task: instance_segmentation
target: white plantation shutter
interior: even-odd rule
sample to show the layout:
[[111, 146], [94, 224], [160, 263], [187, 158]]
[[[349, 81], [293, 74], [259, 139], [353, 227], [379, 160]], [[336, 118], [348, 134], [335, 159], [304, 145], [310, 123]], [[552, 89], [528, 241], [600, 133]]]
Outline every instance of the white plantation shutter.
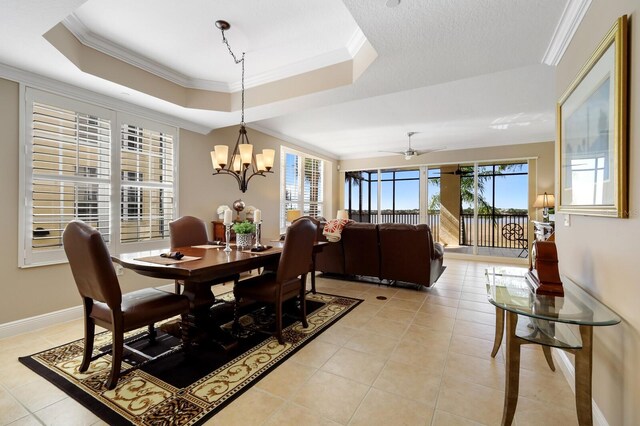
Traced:
[[301, 162], [303, 163], [304, 171], [303, 188], [304, 186], [304, 198], [303, 215], [308, 215], [312, 217], [322, 216], [323, 196], [323, 188], [324, 184], [323, 179], [323, 161], [315, 158], [308, 158], [302, 157]]
[[129, 124], [121, 124], [121, 141], [120, 164], [121, 176], [120, 209], [121, 226], [120, 239], [121, 243], [161, 240], [169, 237], [169, 223], [174, 217], [174, 150], [173, 135], [155, 130]]
[[177, 148], [177, 129], [163, 124], [34, 89], [26, 88], [23, 107], [25, 112], [24, 153], [21, 157], [19, 266], [27, 266], [65, 262], [66, 258], [62, 245], [62, 234], [67, 223], [75, 219], [80, 219], [99, 230], [112, 253], [118, 253], [166, 247], [169, 236], [168, 223], [175, 217], [177, 193], [175, 153]]
[[282, 178], [281, 192], [280, 223], [281, 233], [286, 229], [286, 215], [288, 210], [301, 210], [302, 215], [315, 217], [323, 215], [324, 203], [324, 161], [308, 155], [281, 147], [281, 174]]
[[80, 219], [99, 229], [106, 241], [110, 239], [111, 141], [110, 114], [108, 110], [87, 113], [78, 110], [32, 101], [29, 105], [28, 124], [29, 160], [26, 165], [31, 178], [26, 190], [30, 195], [29, 209], [26, 220], [25, 257], [33, 261], [45, 262], [55, 260], [62, 251], [62, 233], [67, 223], [74, 219]]

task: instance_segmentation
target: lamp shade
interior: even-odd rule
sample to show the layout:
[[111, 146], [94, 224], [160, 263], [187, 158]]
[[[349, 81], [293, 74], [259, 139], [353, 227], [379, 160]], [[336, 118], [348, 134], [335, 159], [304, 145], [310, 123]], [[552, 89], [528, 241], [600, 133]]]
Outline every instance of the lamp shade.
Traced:
[[345, 210], [338, 210], [336, 215], [336, 219], [347, 220], [349, 219], [348, 212]]
[[555, 196], [552, 194], [547, 194], [546, 192], [543, 194], [539, 194], [536, 199], [533, 205], [534, 208], [547, 208], [554, 207], [555, 205]]
[[301, 211], [299, 210], [288, 210], [287, 213], [287, 222], [292, 222], [301, 217]]

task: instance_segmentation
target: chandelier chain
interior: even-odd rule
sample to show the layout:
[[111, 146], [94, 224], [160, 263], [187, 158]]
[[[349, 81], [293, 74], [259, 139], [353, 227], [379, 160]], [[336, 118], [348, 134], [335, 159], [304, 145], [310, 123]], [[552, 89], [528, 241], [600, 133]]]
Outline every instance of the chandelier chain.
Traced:
[[244, 82], [245, 78], [245, 52], [242, 52], [242, 56], [241, 59], [238, 59], [232, 50], [228, 41], [226, 38], [224, 30], [221, 30], [223, 42], [226, 46], [236, 65], [237, 64], [241, 64], [242, 73], [241, 76], [241, 122], [243, 126], [245, 124], [244, 115], [245, 93], [245, 86]]

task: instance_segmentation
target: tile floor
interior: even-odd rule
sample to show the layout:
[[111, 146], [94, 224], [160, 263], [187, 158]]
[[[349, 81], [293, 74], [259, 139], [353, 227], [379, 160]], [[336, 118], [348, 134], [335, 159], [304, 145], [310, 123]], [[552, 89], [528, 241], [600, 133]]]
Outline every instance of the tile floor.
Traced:
[[[501, 421], [504, 387], [504, 348], [494, 360], [490, 356], [494, 332], [494, 309], [486, 300], [483, 274], [486, 263], [448, 259], [446, 272], [432, 289], [421, 291], [319, 278], [317, 284], [320, 291], [362, 298], [363, 303], [207, 422], [211, 425], [493, 425]], [[77, 320], [0, 341], [0, 425], [103, 425], [102, 421], [49, 383], [20, 364], [17, 358], [82, 336], [82, 321]], [[522, 349], [520, 395], [515, 422], [518, 426], [561, 424], [565, 426], [577, 424], [573, 394], [562, 373], [549, 371], [539, 347]], [[229, 287], [218, 286], [217, 291], [229, 291]], [[378, 300], [376, 296], [386, 296], [388, 300]]]

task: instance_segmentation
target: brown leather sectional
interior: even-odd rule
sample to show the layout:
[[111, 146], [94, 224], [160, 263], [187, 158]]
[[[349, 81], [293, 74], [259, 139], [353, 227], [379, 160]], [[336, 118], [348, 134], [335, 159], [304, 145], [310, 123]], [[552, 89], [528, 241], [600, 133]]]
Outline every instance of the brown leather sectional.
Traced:
[[324, 247], [322, 251], [316, 255], [315, 271], [346, 276], [367, 276], [382, 279], [407, 282], [429, 287], [434, 284], [442, 273], [443, 257], [443, 247], [438, 243], [434, 243], [432, 234], [428, 225], [388, 224], [373, 224], [352, 222], [343, 229], [340, 241]]

